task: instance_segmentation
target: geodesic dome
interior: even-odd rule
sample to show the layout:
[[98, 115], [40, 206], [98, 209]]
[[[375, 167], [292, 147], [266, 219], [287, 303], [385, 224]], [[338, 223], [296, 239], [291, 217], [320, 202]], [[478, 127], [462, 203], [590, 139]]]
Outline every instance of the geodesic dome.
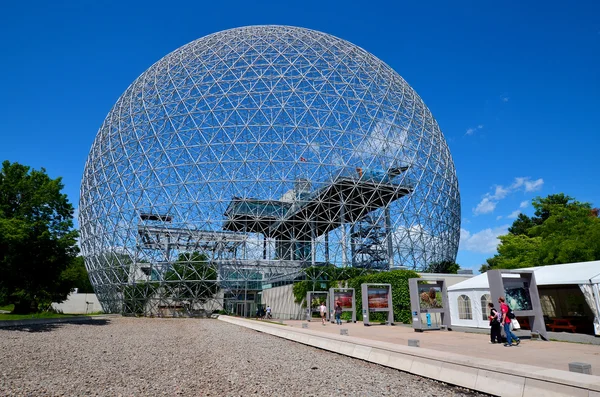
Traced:
[[189, 43], [158, 61], [133, 82], [113, 107], [101, 127], [92, 146], [83, 175], [79, 212], [82, 251], [93, 284], [105, 311], [159, 314], [161, 310], [196, 310], [221, 304], [229, 298], [241, 301], [239, 292], [259, 291], [264, 284], [294, 280], [308, 267], [331, 265], [364, 269], [387, 269], [401, 266], [419, 270], [434, 262], [455, 260], [459, 240], [460, 204], [457, 179], [450, 151], [435, 119], [418, 95], [394, 70], [368, 52], [348, 42], [318, 31], [286, 26], [250, 26], [216, 33]]

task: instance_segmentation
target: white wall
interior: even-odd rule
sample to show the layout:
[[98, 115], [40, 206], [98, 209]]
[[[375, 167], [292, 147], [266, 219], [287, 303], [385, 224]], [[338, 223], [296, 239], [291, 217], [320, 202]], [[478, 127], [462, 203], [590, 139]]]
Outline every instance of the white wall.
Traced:
[[299, 304], [295, 303], [292, 289], [294, 285], [287, 285], [263, 290], [261, 296], [261, 303], [266, 306], [268, 304], [271, 308], [273, 317], [283, 319], [303, 319], [304, 312]]
[[53, 303], [52, 306], [54, 310], [67, 314], [86, 314], [96, 312], [102, 312], [102, 308], [95, 294], [71, 293], [63, 303]]
[[[459, 326], [481, 328], [489, 328], [489, 321], [487, 318], [489, 311], [487, 307], [482, 308], [481, 301], [482, 295], [489, 294], [489, 291], [484, 289], [475, 289], [471, 290], [462, 290], [448, 291], [448, 297], [450, 309], [451, 321], [452, 326]], [[459, 318], [458, 303], [458, 297], [461, 295], [465, 295], [469, 297], [470, 301], [472, 317], [471, 320]], [[486, 314], [486, 318], [484, 321], [482, 313]], [[499, 306], [496, 303], [495, 306]]]
[[434, 273], [418, 273], [422, 280], [444, 280], [447, 288], [451, 286], [471, 278], [475, 276], [468, 274], [456, 274]]

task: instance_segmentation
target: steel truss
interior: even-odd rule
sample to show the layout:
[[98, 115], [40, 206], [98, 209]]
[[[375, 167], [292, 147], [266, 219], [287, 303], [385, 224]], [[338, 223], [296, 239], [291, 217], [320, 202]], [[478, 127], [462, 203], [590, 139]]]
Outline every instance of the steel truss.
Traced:
[[382, 270], [400, 266], [418, 270], [433, 262], [456, 259], [460, 227], [460, 198], [454, 165], [447, 145], [434, 117], [413, 89], [391, 68], [371, 54], [350, 43], [320, 32], [287, 26], [253, 26], [219, 32], [191, 42], [158, 61], [133, 82], [109, 112], [90, 150], [82, 181], [79, 214], [82, 250], [90, 277], [105, 311], [145, 315], [198, 315], [225, 307], [244, 315], [253, 312], [265, 286], [324, 276], [317, 270], [330, 265]]

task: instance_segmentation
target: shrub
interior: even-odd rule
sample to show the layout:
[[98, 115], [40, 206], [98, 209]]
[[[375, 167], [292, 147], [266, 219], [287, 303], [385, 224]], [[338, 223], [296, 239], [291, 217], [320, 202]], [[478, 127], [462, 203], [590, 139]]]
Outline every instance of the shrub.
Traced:
[[[418, 278], [419, 276], [416, 272], [408, 270], [394, 270], [390, 271], [364, 275], [348, 280], [348, 287], [355, 289], [356, 301], [357, 318], [362, 319], [362, 297], [361, 284], [366, 283], [380, 283], [391, 284], [394, 317], [394, 321], [410, 324], [412, 322], [410, 296], [408, 281], [411, 278]], [[376, 313], [372, 313], [370, 317], [373, 321], [382, 321]]]

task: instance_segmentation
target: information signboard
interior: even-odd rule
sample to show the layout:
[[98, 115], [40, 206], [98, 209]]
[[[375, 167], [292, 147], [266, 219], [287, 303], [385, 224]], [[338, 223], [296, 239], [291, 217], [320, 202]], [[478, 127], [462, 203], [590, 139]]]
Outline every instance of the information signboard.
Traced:
[[370, 313], [375, 312], [387, 312], [387, 318], [386, 325], [393, 325], [393, 313], [392, 292], [390, 284], [361, 284], [363, 316], [363, 323], [366, 327], [370, 325]]

